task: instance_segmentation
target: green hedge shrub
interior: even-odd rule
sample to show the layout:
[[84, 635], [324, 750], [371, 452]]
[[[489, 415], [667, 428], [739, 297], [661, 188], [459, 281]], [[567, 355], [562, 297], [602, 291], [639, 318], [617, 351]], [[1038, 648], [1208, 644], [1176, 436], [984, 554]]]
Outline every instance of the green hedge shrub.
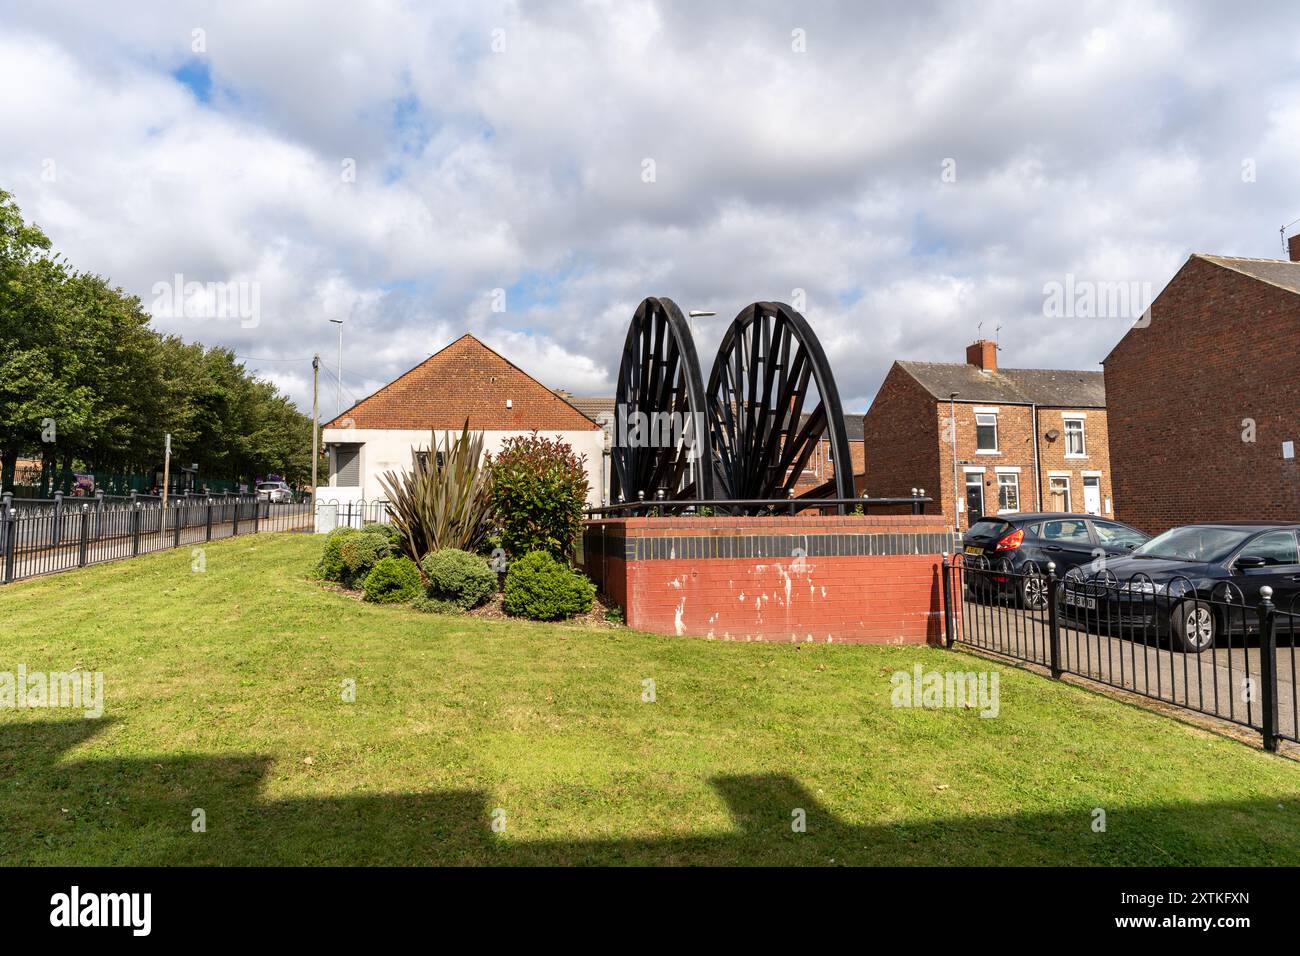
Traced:
[[320, 559], [316, 567], [316, 575], [325, 580], [342, 582], [345, 569], [341, 552], [342, 546], [345, 540], [360, 533], [356, 528], [344, 526], [335, 528], [326, 535], [325, 545]]
[[425, 556], [422, 566], [428, 579], [427, 594], [430, 599], [449, 603], [460, 609], [467, 610], [483, 602], [497, 589], [497, 574], [488, 567], [483, 558], [455, 548], [444, 548]]
[[358, 587], [364, 582], [365, 578], [378, 562], [392, 554], [392, 549], [386, 536], [379, 533], [363, 531], [355, 536], [348, 536], [344, 538], [340, 547], [340, 556], [343, 567], [341, 582], [350, 587]]
[[402, 555], [385, 557], [378, 561], [364, 579], [365, 600], [375, 603], [404, 603], [412, 601], [421, 595], [423, 588], [418, 566], [409, 558]]
[[427, 593], [419, 596], [412, 602], [412, 606], [415, 610], [427, 613], [458, 614], [464, 613], [462, 608], [448, 601], [427, 596]]
[[363, 533], [381, 534], [388, 540], [394, 554], [401, 552], [404, 539], [400, 531], [393, 524], [371, 523], [366, 525], [362, 528]]
[[538, 620], [559, 620], [589, 611], [592, 606], [596, 588], [589, 579], [557, 560], [546, 551], [533, 551], [511, 563], [505, 580], [503, 608], [507, 614]]

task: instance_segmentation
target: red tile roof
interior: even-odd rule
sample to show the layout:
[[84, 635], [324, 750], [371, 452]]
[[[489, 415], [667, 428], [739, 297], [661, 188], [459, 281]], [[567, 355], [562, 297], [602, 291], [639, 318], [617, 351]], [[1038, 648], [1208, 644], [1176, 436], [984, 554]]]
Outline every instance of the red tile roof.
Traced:
[[545, 431], [598, 430], [598, 426], [578, 410], [470, 334], [464, 335], [376, 392], [346, 410], [322, 427], [343, 427], [347, 419], [357, 429], [460, 429], [468, 418], [471, 430]]

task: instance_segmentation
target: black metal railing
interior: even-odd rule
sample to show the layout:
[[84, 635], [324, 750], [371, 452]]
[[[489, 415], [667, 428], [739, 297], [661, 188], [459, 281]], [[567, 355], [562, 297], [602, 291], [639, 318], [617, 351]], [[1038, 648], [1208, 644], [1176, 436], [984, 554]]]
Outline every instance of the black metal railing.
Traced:
[[389, 502], [384, 499], [339, 501], [322, 497], [318, 504], [316, 530], [326, 532], [336, 527], [360, 527], [370, 524], [386, 524], [390, 522]]
[[46, 501], [13, 498], [7, 495], [0, 498], [0, 584], [21, 579], [239, 535], [267, 531], [310, 530], [316, 523], [313, 503], [272, 502], [254, 495], [174, 496], [167, 499], [135, 494], [118, 498], [100, 495], [86, 498], [61, 497]]
[[920, 495], [903, 497], [851, 498], [817, 498], [676, 500], [662, 496], [629, 502], [620, 502], [587, 509], [588, 518], [650, 516], [722, 516], [793, 515], [807, 511], [816, 511], [821, 514], [871, 513], [872, 508], [904, 508], [912, 515], [923, 515], [927, 504], [932, 503], [932, 498]]
[[1066, 673], [1258, 730], [1267, 749], [1276, 750], [1280, 738], [1300, 742], [1300, 704], [1297, 700], [1295, 644], [1300, 632], [1300, 594], [1282, 608], [1275, 606], [1271, 586], [1258, 587], [1258, 596], [1249, 602], [1238, 582], [1224, 581], [1198, 590], [1188, 578], [1157, 582], [1141, 574], [1122, 581], [1104, 567], [1087, 565], [1060, 575], [1052, 561], [1040, 566], [1030, 563], [1015, 569], [1007, 562], [957, 556], [943, 559], [946, 646], [957, 644], [1046, 667], [1057, 678]]

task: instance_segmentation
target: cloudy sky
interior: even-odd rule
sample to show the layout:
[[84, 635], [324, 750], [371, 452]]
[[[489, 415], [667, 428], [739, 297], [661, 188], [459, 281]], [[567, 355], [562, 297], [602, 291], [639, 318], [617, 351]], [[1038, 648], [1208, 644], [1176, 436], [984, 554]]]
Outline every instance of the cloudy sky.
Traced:
[[[309, 402], [311, 352], [336, 362], [335, 318], [345, 319], [344, 406], [469, 330], [548, 384], [583, 394], [612, 393], [625, 328], [637, 301], [653, 293], [720, 314], [697, 328], [706, 367], [728, 320], [749, 301], [806, 297], [805, 312], [827, 348], [847, 409], [865, 410], [893, 358], [960, 361], [965, 343], [999, 328], [1003, 365], [1095, 368], [1129, 323], [1128, 317], [1045, 316], [1046, 284], [1138, 282], [1157, 292], [1191, 252], [1282, 258], [1279, 226], [1300, 217], [1300, 4], [1070, 3], [680, 3], [302, 2], [2, 2], [0, 6], [0, 182], [77, 267], [106, 275], [154, 309], [156, 326], [205, 343], [228, 345], [302, 403]], [[159, 286], [180, 274], [186, 282], [239, 282], [259, 295], [257, 322], [187, 316], [159, 302]]]

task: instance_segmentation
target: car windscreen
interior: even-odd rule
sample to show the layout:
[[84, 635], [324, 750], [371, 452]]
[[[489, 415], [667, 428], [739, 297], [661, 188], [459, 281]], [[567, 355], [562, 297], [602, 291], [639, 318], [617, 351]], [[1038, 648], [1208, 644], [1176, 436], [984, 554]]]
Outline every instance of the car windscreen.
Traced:
[[1187, 526], [1172, 529], [1161, 534], [1135, 549], [1133, 555], [1196, 562], [1213, 562], [1223, 560], [1248, 537], [1251, 532], [1236, 529], [1199, 526]]
[[259, 490], [279, 490], [283, 487], [276, 483], [264, 483], [259, 486]]
[[967, 533], [967, 537], [978, 538], [997, 538], [1002, 536], [1013, 527], [1006, 521], [992, 519], [982, 519], [972, 524]]

